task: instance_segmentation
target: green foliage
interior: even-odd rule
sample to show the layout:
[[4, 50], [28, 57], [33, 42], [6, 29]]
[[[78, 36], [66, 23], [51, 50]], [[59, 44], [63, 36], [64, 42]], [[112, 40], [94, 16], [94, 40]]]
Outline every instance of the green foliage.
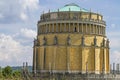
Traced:
[[12, 68], [10, 66], [6, 66], [2, 71], [2, 75], [5, 77], [11, 77], [12, 73]]
[[1, 68], [0, 66], [0, 80], [7, 80], [5, 79], [10, 80], [22, 80], [21, 72], [18, 70], [11, 70], [13, 69], [9, 66], [4, 67], [6, 68]]
[[0, 66], [0, 78], [4, 77], [2, 75], [2, 68]]
[[21, 77], [21, 72], [17, 70], [13, 72], [13, 77], [17, 77], [15, 78]]

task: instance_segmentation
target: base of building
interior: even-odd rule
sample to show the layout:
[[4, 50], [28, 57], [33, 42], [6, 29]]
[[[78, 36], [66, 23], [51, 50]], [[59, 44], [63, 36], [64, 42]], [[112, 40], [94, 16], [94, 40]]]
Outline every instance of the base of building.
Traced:
[[27, 76], [27, 72], [24, 76], [24, 80], [120, 80], [120, 74], [84, 74], [78, 73], [80, 74], [70, 73], [62, 73], [64, 74], [60, 73], [39, 73], [33, 74], [33, 72], [30, 76], [29, 72]]

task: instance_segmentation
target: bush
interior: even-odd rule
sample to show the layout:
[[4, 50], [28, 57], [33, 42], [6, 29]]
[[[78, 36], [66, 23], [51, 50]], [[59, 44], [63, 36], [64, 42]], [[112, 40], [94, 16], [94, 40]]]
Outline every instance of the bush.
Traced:
[[13, 77], [14, 77], [18, 78], [21, 77], [21, 72], [16, 70], [16, 71], [13, 72]]
[[5, 77], [11, 77], [12, 75], [12, 68], [9, 66], [5, 67], [2, 71], [2, 75]]

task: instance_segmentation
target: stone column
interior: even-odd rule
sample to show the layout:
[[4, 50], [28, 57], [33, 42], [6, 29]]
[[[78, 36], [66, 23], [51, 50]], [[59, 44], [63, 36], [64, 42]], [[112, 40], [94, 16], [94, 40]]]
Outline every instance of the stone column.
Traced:
[[99, 34], [99, 25], [97, 25], [97, 34]]
[[50, 24], [48, 24], [49, 31], [50, 33]]
[[103, 61], [102, 72], [104, 75], [105, 71], [105, 51], [103, 46]]
[[64, 32], [66, 32], [66, 23], [64, 23]]
[[98, 24], [98, 34], [100, 34], [100, 26]]
[[95, 28], [96, 28], [95, 34], [97, 34], [97, 24]]
[[52, 25], [52, 32], [54, 32], [54, 22]]
[[69, 31], [67, 32], [70, 32], [70, 22], [69, 25], [69, 30], [68, 28]]
[[85, 24], [86, 26], [85, 25], [86, 28], [85, 33], [89, 33], [87, 31], [87, 24]]
[[94, 40], [94, 46], [97, 46], [97, 39], [95, 35]]
[[44, 49], [43, 58], [43, 68], [45, 71], [46, 63], [46, 47], [44, 45]]
[[40, 53], [41, 52], [41, 57], [42, 58], [41, 61], [41, 70], [44, 70], [44, 46], [43, 48], [39, 48], [39, 50], [43, 50], [41, 51], [43, 52], [40, 51], [39, 53], [38, 53], [40, 57]]
[[70, 72], [70, 47], [71, 46], [67, 45], [67, 70], [69, 74]]
[[103, 34], [103, 26], [101, 27], [102, 29], [102, 36]]
[[46, 29], [45, 33], [47, 33], [47, 24], [45, 24], [45, 31]]
[[44, 35], [44, 24], [42, 27], [42, 32]]
[[[36, 45], [35, 50], [36, 54], [35, 52], [36, 57], [35, 55], [36, 60], [35, 58], [36, 63], [35, 66], [36, 64], [36, 69], [35, 69], [37, 74], [38, 71], [39, 69], [38, 65], [39, 67], [38, 62], [39, 64], [38, 59], [39, 61], [38, 56], [38, 47]], [[40, 61], [40, 63], [41, 63], [41, 62]], [[40, 65], [40, 67], [41, 67], [41, 66]]]
[[42, 25], [40, 25], [39, 29], [41, 30], [39, 30], [41, 35], [42, 31]]
[[43, 25], [43, 33], [45, 33], [45, 25]]
[[101, 26], [101, 33], [103, 36], [103, 26]]
[[98, 26], [98, 34], [100, 34], [100, 26]]
[[60, 23], [60, 33], [62, 31], [61, 26], [62, 23]]
[[92, 24], [92, 34], [94, 34], [94, 24]]
[[89, 32], [91, 35], [91, 24], [89, 24]]
[[56, 68], [56, 63], [55, 65], [56, 61], [55, 63], [56, 57], [56, 52], [57, 46], [55, 46], [54, 51], [54, 56], [53, 67], [53, 72], [55, 72]]
[[95, 34], [95, 25], [93, 23], [93, 34]]
[[83, 23], [81, 23], [82, 32], [83, 34]]
[[96, 34], [96, 25], [93, 24], [94, 28], [92, 29], [94, 30], [93, 33]]
[[101, 27], [101, 36], [102, 34], [102, 25]]
[[80, 30], [79, 26], [80, 28], [79, 23], [77, 23], [77, 28], [78, 26], [77, 31], [77, 32], [81, 32], [80, 31], [79, 28]]
[[102, 32], [101, 31], [101, 25], [100, 28], [100, 36]]
[[95, 34], [97, 34], [97, 25], [95, 25]]
[[36, 47], [34, 45], [33, 50], [33, 73], [36, 74]]
[[39, 36], [40, 32], [40, 28], [37, 24], [37, 33]]
[[103, 35], [105, 35], [105, 29], [103, 25]]
[[104, 34], [104, 26], [103, 28], [103, 36]]
[[85, 42], [84, 44], [85, 39], [83, 35], [81, 41], [81, 46], [85, 46]]
[[102, 25], [103, 34], [104, 36], [104, 27]]
[[92, 27], [91, 25], [92, 30], [92, 34], [94, 34], [94, 25], [92, 24], [91, 23]]
[[75, 23], [73, 23], [73, 32], [75, 32]]
[[56, 32], [58, 32], [58, 23], [56, 23]]
[[106, 35], [106, 27], [104, 27], [104, 35]]

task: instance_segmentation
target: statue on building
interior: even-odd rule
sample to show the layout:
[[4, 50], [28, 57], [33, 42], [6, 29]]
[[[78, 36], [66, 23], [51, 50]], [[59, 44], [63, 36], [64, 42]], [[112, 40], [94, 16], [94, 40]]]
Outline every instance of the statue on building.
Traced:
[[43, 45], [46, 45], [47, 41], [45, 37], [43, 39]]
[[56, 35], [54, 38], [54, 45], [57, 45], [58, 44], [58, 40]]
[[84, 46], [85, 45], [84, 42], [85, 39], [84, 36], [82, 36], [81, 41], [81, 46]]
[[70, 35], [69, 37], [68, 35], [67, 41], [67, 45], [70, 45], [71, 43]]

